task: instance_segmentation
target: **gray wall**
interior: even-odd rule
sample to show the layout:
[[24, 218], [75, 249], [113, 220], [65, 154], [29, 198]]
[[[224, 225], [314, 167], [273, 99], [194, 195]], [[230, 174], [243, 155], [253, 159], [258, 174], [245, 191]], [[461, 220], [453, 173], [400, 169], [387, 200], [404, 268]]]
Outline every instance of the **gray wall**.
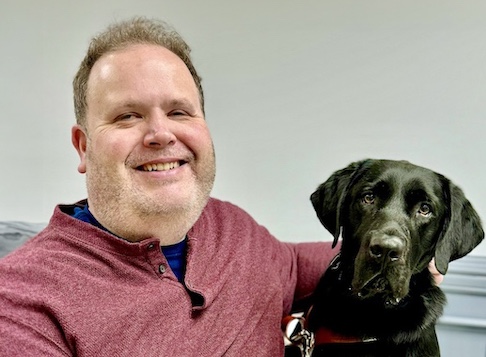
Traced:
[[[160, 17], [172, 23], [192, 45], [195, 62], [202, 75], [207, 99], [207, 116], [217, 151], [218, 174], [213, 196], [238, 203], [282, 240], [305, 241], [331, 238], [318, 223], [308, 199], [309, 194], [334, 171], [353, 161], [367, 157], [405, 159], [441, 172], [460, 185], [485, 220], [486, 216], [485, 164], [486, 22], [486, 2], [469, 0], [351, 1], [304, 0], [300, 1], [146, 0], [129, 1], [1, 0], [0, 5], [0, 105], [2, 117], [0, 135], [0, 164], [2, 171], [0, 190], [0, 220], [47, 221], [55, 204], [72, 202], [85, 196], [84, 177], [76, 172], [78, 160], [70, 141], [70, 128], [74, 121], [71, 96], [71, 80], [87, 46], [89, 38], [113, 20], [137, 14]], [[484, 242], [473, 254], [486, 255], [486, 246]]]

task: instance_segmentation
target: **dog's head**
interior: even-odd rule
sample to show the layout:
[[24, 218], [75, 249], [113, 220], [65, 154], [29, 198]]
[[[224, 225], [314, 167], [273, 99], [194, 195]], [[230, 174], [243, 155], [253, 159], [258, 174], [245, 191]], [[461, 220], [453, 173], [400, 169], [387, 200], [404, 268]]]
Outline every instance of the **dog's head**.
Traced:
[[343, 169], [336, 172], [312, 194], [311, 200], [321, 223], [334, 235], [334, 246], [341, 234], [343, 239], [341, 251], [343, 264], [347, 264], [351, 275], [352, 287], [357, 295], [365, 297], [387, 292], [387, 302], [398, 302], [408, 294], [411, 276], [426, 269], [429, 261], [435, 256], [436, 267], [442, 274], [446, 273], [449, 262], [465, 255], [481, 242], [484, 236], [479, 217], [460, 189], [443, 176], [430, 170], [404, 161], [378, 160], [367, 160], [353, 163]]

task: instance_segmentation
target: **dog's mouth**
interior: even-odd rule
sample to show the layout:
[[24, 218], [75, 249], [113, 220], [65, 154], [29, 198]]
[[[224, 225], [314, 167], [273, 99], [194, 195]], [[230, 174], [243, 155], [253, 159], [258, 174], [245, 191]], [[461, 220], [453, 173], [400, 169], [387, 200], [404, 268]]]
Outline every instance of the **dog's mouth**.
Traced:
[[401, 304], [408, 294], [408, 288], [404, 288], [403, 284], [399, 284], [395, 281], [391, 281], [380, 272], [373, 275], [363, 282], [353, 281], [351, 290], [355, 296], [362, 300], [369, 299], [375, 299], [381, 301], [385, 307], [395, 307]]

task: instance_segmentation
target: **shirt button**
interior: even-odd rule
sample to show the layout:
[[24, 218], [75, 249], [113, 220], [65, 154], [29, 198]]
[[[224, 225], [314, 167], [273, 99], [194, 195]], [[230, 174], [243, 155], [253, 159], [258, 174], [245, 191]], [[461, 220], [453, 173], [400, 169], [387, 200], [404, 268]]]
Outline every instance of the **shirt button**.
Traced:
[[155, 246], [155, 245], [156, 244], [152, 243], [148, 245], [147, 249], [150, 251], [154, 250]]
[[162, 275], [163, 274], [166, 272], [166, 269], [164, 265], [162, 264], [160, 265], [159, 266], [159, 271]]

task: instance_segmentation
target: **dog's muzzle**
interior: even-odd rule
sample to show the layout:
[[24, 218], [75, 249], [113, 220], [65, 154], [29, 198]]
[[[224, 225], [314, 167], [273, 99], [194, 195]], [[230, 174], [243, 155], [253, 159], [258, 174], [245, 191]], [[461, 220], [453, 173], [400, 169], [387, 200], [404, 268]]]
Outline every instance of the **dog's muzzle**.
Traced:
[[367, 298], [375, 296], [382, 296], [386, 305], [397, 305], [408, 294], [409, 288], [410, 270], [406, 263], [409, 252], [409, 246], [406, 234], [392, 225], [387, 228], [375, 230], [368, 232], [368, 238], [364, 239], [355, 261], [354, 275], [352, 283], [352, 287], [359, 298]]

